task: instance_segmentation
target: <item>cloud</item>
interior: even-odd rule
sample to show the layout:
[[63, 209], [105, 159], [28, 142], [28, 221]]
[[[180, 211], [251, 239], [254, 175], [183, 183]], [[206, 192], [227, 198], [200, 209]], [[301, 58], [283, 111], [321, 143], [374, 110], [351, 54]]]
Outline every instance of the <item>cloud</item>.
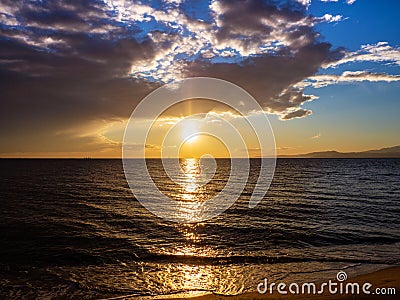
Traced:
[[296, 0], [297, 2], [304, 6], [308, 8], [308, 7], [311, 3], [311, 0]]
[[[315, 100], [317, 96], [303, 94], [302, 88], [293, 88], [292, 84], [302, 80], [315, 73], [321, 63], [329, 54], [329, 45], [321, 44], [300, 50], [294, 57], [276, 56], [261, 57], [248, 60], [241, 64], [217, 63], [219, 64], [206, 64], [202, 62], [192, 62], [185, 71], [186, 76], [208, 76], [222, 78], [235, 83], [247, 90], [254, 96], [267, 111], [281, 115], [286, 111], [291, 110], [300, 106], [305, 102]], [[284, 119], [288, 119], [295, 114], [290, 114]]]
[[320, 18], [319, 19], [329, 23], [336, 22], [342, 21], [343, 17], [342, 15], [336, 15], [334, 16], [330, 14], [326, 14]]
[[394, 75], [383, 73], [374, 73], [366, 71], [346, 71], [339, 75], [333, 74], [327, 74], [317, 75], [309, 77], [306, 81], [299, 85], [306, 86], [311, 86], [315, 88], [319, 88], [334, 84], [343, 83], [351, 83], [367, 81], [370, 82], [400, 82], [400, 75]]
[[[213, 13], [215, 20], [215, 26], [216, 48], [232, 47], [242, 55], [247, 56], [253, 54], [266, 53], [282, 49], [282, 47], [290, 47], [302, 43], [306, 44], [314, 38], [314, 33], [303, 27], [309, 25], [311, 21], [309, 17], [300, 11], [296, 11], [285, 7], [281, 8], [268, 2], [250, 0], [246, 1], [234, 1], [224, 0], [222, 1], [212, 1], [210, 7]], [[277, 41], [280, 45], [276, 45]]]
[[[356, 0], [345, 0], [344, 2], [347, 4], [351, 5], [352, 4], [356, 2]], [[322, 2], [337, 2], [340, 0], [319, 0]]]
[[277, 147], [276, 150], [281, 151], [285, 151], [295, 149], [297, 149], [297, 147], [290, 147], [284, 146], [282, 147]]
[[393, 47], [388, 44], [388, 42], [382, 41], [375, 44], [369, 44], [361, 46], [360, 50], [352, 52], [343, 50], [343, 58], [331, 62], [323, 66], [325, 68], [334, 67], [345, 64], [350, 63], [374, 62], [379, 63], [385, 62], [386, 63], [390, 63], [396, 65], [400, 65], [400, 47]]
[[314, 139], [313, 140], [321, 138], [321, 133], [319, 133], [315, 135], [310, 138], [310, 139]]
[[[332, 59], [331, 62], [321, 65], [321, 69], [334, 69], [339, 66], [343, 67], [349, 64], [359, 64], [362, 68], [362, 64], [366, 62], [383, 63], [396, 66], [400, 66], [400, 48], [391, 46], [386, 42], [379, 42], [375, 44], [362, 45], [360, 49], [353, 52], [342, 49], [338, 49], [337, 52], [339, 55], [336, 59]], [[368, 82], [396, 82], [400, 81], [400, 75], [390, 74], [381, 72], [361, 71], [344, 71], [340, 74], [320, 74], [311, 76], [293, 86], [302, 89], [308, 86], [319, 88], [334, 84], [345, 83]]]
[[284, 120], [288, 120], [296, 118], [302, 118], [304, 117], [312, 114], [312, 112], [311, 110], [307, 110], [303, 109], [300, 108], [300, 109], [295, 110], [282, 116], [281, 119]]

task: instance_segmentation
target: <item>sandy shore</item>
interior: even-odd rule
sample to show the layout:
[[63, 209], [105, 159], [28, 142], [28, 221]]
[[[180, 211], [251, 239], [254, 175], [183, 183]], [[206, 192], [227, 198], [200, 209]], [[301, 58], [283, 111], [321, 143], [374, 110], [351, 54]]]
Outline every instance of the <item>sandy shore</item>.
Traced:
[[[359, 283], [361, 287], [365, 283], [371, 283], [372, 287], [370, 288], [371, 294], [370, 295], [362, 294], [362, 292], [358, 295], [332, 295], [325, 288], [325, 293], [318, 295], [295, 295], [291, 294], [285, 295], [278, 294], [275, 289], [273, 294], [260, 294], [257, 292], [250, 292], [235, 296], [225, 296], [210, 294], [189, 298], [192, 300], [224, 300], [261, 299], [316, 299], [333, 300], [340, 299], [338, 300], [351, 299], [379, 299], [394, 300], [400, 299], [400, 266], [397, 266], [358, 276], [351, 278], [344, 282]], [[395, 295], [372, 295], [376, 288], [392, 288], [396, 288]], [[174, 299], [187, 299], [187, 297], [183, 298], [175, 297]]]

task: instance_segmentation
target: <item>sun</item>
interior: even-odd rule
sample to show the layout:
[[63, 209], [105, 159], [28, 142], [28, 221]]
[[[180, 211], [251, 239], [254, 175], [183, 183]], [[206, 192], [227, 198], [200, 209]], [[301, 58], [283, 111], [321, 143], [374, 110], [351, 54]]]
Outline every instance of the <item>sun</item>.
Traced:
[[205, 155], [209, 155], [213, 157], [225, 158], [230, 156], [229, 152], [224, 143], [217, 138], [216, 137], [201, 133], [199, 133], [189, 137], [181, 146], [179, 150], [179, 157], [184, 158], [200, 158]]
[[193, 136], [186, 140], [185, 142], [191, 144], [192, 144], [199, 140], [199, 135], [193, 135]]
[[186, 141], [198, 136], [199, 128], [200, 128], [202, 124], [202, 120], [193, 118], [187, 118], [183, 120], [182, 120], [179, 125], [178, 127], [181, 133], [181, 138]]

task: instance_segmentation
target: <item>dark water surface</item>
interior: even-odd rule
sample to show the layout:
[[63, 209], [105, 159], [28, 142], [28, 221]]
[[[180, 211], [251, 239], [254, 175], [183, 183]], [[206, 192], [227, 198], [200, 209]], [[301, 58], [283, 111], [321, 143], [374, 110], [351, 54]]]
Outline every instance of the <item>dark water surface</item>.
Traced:
[[[224, 294], [235, 294], [255, 289], [262, 278], [276, 279], [305, 278], [320, 279], [333, 276], [337, 270], [344, 269], [350, 272], [400, 263], [400, 159], [278, 159], [274, 180], [264, 200], [254, 209], [247, 208], [252, 186], [257, 180], [258, 161], [254, 159], [248, 186], [238, 201], [223, 214], [206, 222], [195, 224], [182, 224], [167, 222], [151, 214], [135, 200], [127, 184], [120, 160], [11, 160], [1, 159], [0, 164], [0, 299], [31, 298], [94, 299], [125, 295], [155, 295], [194, 291], [207, 291]], [[161, 188], [177, 197], [200, 198], [219, 191], [229, 165], [228, 160], [217, 160], [220, 179], [212, 189], [186, 192], [180, 189], [174, 189], [167, 180]], [[161, 161], [149, 161], [149, 168], [158, 169]], [[163, 184], [162, 178], [155, 178], [158, 185]]]

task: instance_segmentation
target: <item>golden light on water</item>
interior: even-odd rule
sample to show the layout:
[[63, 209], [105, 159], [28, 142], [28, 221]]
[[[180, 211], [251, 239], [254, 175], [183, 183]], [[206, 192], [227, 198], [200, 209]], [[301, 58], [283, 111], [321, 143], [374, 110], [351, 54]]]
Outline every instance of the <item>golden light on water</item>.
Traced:
[[[170, 136], [170, 144], [166, 145], [165, 150], [174, 145], [181, 145], [178, 155], [181, 169], [176, 182], [180, 184], [172, 193], [178, 204], [177, 214], [183, 219], [192, 221], [201, 220], [204, 213], [205, 201], [212, 196], [215, 188], [211, 182], [211, 190], [207, 190], [207, 179], [212, 179], [214, 175], [211, 170], [212, 168], [208, 161], [209, 157], [206, 157], [207, 162], [203, 164], [201, 158], [207, 155], [215, 158], [222, 157], [231, 157], [224, 143], [214, 136], [202, 134], [207, 125], [205, 120], [189, 119], [179, 129]], [[188, 259], [188, 263], [183, 263], [173, 267], [166, 274], [162, 274], [173, 287], [173, 290], [206, 290], [210, 291], [218, 289], [215, 283], [218, 282], [218, 275], [212, 267], [207, 265], [203, 265], [202, 259], [207, 261], [211, 258], [218, 256], [218, 251], [212, 248], [202, 241], [202, 237], [198, 230], [204, 225], [195, 223], [193, 224], [177, 224], [177, 229], [182, 238], [180, 242], [174, 248], [164, 252], [165, 254], [184, 257]], [[168, 280], [171, 271], [176, 274], [173, 280]], [[154, 143], [149, 141], [149, 144], [159, 144], [156, 140], [157, 135], [154, 135]], [[154, 130], [161, 130], [158, 126]], [[160, 131], [160, 136], [165, 137]], [[168, 156], [166, 157], [175, 157], [174, 155]]]
[[176, 202], [177, 211], [174, 213], [177, 218], [179, 217], [189, 223], [193, 223], [205, 220], [204, 218], [210, 210], [210, 202], [208, 201], [214, 197], [224, 188], [226, 181], [221, 178], [222, 170], [218, 171], [217, 160], [208, 155], [204, 155], [200, 158], [183, 158], [179, 159], [179, 166], [180, 170], [179, 174], [175, 177], [176, 187], [171, 195]]
[[197, 181], [196, 178], [200, 173], [201, 171], [199, 165], [199, 160], [197, 159], [191, 158], [193, 159], [185, 159], [182, 164], [185, 177], [183, 180], [184, 180], [184, 191], [186, 191], [187, 192], [182, 194], [183, 199], [188, 200], [194, 200], [192, 196], [197, 191], [198, 187]]
[[[212, 289], [215, 281], [215, 274], [209, 266], [186, 264], [182, 264], [179, 268], [180, 278], [179, 282], [176, 282], [176, 288], [186, 290], [197, 290], [201, 289], [208, 290]], [[201, 224], [178, 224], [178, 231], [182, 234], [186, 241], [187, 242], [177, 249], [174, 255], [205, 257], [215, 256], [211, 248], [206, 246], [197, 246], [201, 242], [201, 238], [197, 231]]]
[[199, 164], [199, 160], [195, 158], [190, 158], [181, 160], [182, 169], [184, 173], [183, 184], [182, 195], [182, 199], [188, 201], [196, 201], [196, 194], [199, 187], [198, 181], [198, 177], [201, 173]]
[[178, 200], [182, 201], [179, 214], [186, 216], [188, 220], [195, 220], [201, 210], [205, 196], [205, 191], [204, 187], [200, 183], [201, 170], [199, 163], [199, 159], [192, 158], [188, 159], [180, 159], [181, 166], [183, 173], [181, 180], [181, 188], [178, 194]]

